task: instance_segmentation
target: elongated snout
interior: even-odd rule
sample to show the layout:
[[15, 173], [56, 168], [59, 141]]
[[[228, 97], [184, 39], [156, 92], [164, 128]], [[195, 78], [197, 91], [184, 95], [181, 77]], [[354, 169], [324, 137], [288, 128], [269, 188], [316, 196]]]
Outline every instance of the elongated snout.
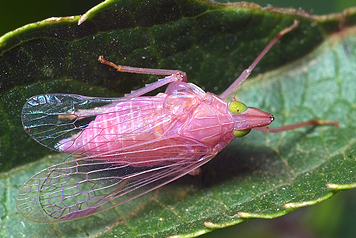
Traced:
[[248, 107], [247, 110], [241, 113], [231, 113], [235, 121], [235, 122], [234, 130], [239, 130], [252, 129], [256, 127], [261, 127], [269, 125], [274, 119], [273, 115], [269, 113], [253, 107]]

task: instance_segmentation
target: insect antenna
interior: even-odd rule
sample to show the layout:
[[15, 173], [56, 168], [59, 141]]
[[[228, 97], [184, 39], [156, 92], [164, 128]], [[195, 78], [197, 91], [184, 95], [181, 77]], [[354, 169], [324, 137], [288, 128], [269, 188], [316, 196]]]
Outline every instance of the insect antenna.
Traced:
[[296, 19], [293, 24], [289, 27], [284, 29], [275, 36], [272, 40], [264, 49], [253, 62], [248, 68], [244, 70], [238, 78], [223, 92], [220, 96], [221, 99], [225, 99], [251, 74], [251, 72], [259, 62], [271, 48], [283, 35], [298, 27], [299, 22]]

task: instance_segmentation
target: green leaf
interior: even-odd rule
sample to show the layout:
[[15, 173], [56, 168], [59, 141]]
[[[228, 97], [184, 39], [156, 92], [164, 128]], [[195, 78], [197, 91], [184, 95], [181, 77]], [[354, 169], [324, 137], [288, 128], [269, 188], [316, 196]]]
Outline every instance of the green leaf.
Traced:
[[[263, 9], [253, 4], [236, 4], [220, 5], [205, 1], [161, 0], [151, 1], [113, 0], [104, 2], [85, 14], [86, 20], [78, 26], [79, 17], [55, 18], [24, 26], [0, 38], [0, 126], [0, 159], [1, 165], [0, 188], [0, 214], [2, 218], [1, 235], [17, 237], [21, 235], [42, 237], [86, 235], [104, 237], [165, 237], [170, 235], [185, 234], [189, 237], [205, 233], [214, 229], [246, 221], [238, 213], [247, 219], [256, 217], [273, 218], [287, 213], [301, 206], [309, 205], [332, 196], [338, 189], [346, 189], [341, 186], [327, 188], [325, 183], [342, 184], [355, 183], [356, 160], [354, 131], [356, 92], [355, 88], [356, 40], [354, 28], [339, 28], [341, 14], [336, 14], [317, 17], [301, 11], [275, 8]], [[237, 91], [238, 98], [249, 106], [254, 106], [274, 114], [276, 119], [273, 127], [316, 118], [340, 121], [340, 129], [329, 126], [306, 128], [275, 134], [265, 134], [254, 131], [246, 139], [236, 139], [214, 159], [202, 168], [202, 173], [197, 176], [186, 176], [158, 190], [107, 211], [76, 221], [57, 224], [36, 224], [25, 220], [16, 211], [15, 200], [19, 188], [29, 178], [37, 172], [63, 159], [63, 155], [51, 155], [49, 150], [39, 145], [27, 136], [21, 125], [21, 109], [27, 98], [36, 94], [57, 92], [84, 94], [90, 96], [119, 96], [141, 87], [146, 83], [155, 81], [157, 77], [119, 73], [97, 62], [98, 55], [104, 55], [108, 60], [125, 65], [156, 68], [180, 69], [188, 73], [188, 81], [193, 82], [211, 92], [220, 93], [246, 68], [276, 33], [292, 23], [295, 18], [301, 22], [299, 28], [286, 35], [267, 55], [254, 71], [257, 76], [244, 83]], [[356, 9], [351, 8], [345, 16], [344, 25], [355, 25]], [[294, 207], [285, 209], [283, 205], [287, 203]]]

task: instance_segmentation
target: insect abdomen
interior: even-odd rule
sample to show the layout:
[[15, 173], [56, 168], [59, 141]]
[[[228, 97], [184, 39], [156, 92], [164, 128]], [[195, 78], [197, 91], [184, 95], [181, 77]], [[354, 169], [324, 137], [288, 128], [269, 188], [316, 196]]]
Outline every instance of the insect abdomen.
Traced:
[[97, 116], [94, 121], [90, 122], [88, 126], [81, 132], [67, 139], [61, 141], [62, 145], [61, 150], [66, 153], [71, 152], [93, 154], [116, 150], [154, 139], [159, 138], [164, 130], [164, 126], [170, 119], [169, 115], [164, 114], [162, 106], [164, 100], [160, 97], [154, 97], [150, 98], [146, 97], [141, 97], [140, 100], [134, 99], [126, 102], [122, 102], [112, 106], [104, 113]]

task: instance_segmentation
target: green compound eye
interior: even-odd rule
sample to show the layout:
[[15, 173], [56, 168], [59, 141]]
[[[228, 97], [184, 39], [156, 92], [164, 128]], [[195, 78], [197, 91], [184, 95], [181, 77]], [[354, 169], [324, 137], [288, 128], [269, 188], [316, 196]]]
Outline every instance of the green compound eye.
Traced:
[[229, 107], [228, 108], [231, 113], [241, 113], [247, 110], [247, 106], [244, 103], [236, 101], [233, 101], [229, 103]]
[[233, 131], [234, 136], [237, 137], [242, 137], [248, 134], [251, 130], [252, 129], [245, 129], [243, 130], [237, 130]]

